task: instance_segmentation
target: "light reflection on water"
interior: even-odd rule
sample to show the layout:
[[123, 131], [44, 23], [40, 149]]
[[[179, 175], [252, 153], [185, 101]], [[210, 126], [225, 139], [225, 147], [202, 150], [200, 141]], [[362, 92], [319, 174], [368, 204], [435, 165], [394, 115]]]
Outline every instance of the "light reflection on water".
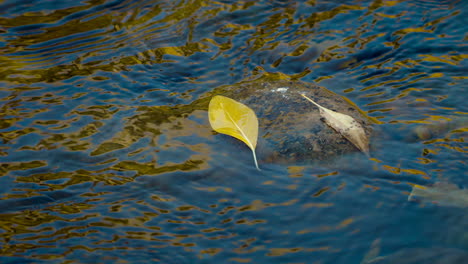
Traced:
[[[298, 1], [292, 2], [272, 1], [93, 1], [82, 3], [63, 1], [52, 5], [40, 1], [32, 4], [7, 1], [0, 3], [0, 135], [2, 142], [0, 146], [0, 258], [5, 263], [37, 263], [41, 261], [64, 263], [143, 263], [148, 262], [177, 263], [359, 263], [379, 240], [378, 253], [370, 259], [377, 262], [379, 255], [394, 263], [409, 262], [408, 257], [440, 252], [433, 260], [443, 261], [448, 255], [466, 257], [468, 246], [466, 208], [446, 207], [424, 201], [407, 202], [412, 184], [429, 185], [438, 182], [451, 182], [466, 190], [466, 143], [467, 135], [465, 26], [466, 4], [462, 1], [414, 1]], [[257, 78], [262, 76], [313, 82], [348, 98], [376, 120], [371, 160], [359, 154], [338, 158], [331, 164], [262, 164], [260, 173], [253, 166], [249, 150], [213, 133], [207, 121], [206, 110], [210, 95], [219, 86]]]

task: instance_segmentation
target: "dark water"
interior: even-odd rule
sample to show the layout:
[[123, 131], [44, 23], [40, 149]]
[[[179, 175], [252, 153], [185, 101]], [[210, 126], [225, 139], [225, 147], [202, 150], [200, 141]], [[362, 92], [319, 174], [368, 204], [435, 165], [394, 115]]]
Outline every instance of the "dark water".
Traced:
[[[2, 0], [0, 4], [0, 263], [361, 263], [369, 250], [372, 262], [385, 255], [385, 263], [417, 263], [408, 260], [426, 255], [443, 263], [455, 262], [453, 255], [460, 254], [458, 261], [468, 255], [468, 216], [466, 207], [408, 200], [413, 184], [429, 186], [438, 182], [449, 182], [461, 188], [468, 188], [467, 169], [467, 52], [468, 4], [465, 0], [359, 1], [152, 1], [97, 1], [28, 1]], [[211, 131], [205, 110], [194, 103], [218, 86], [262, 77], [274, 76], [316, 83], [348, 98], [377, 120], [371, 160], [359, 153], [338, 159], [331, 165], [278, 165], [261, 163], [262, 172], [255, 170], [249, 148], [236, 148]]]

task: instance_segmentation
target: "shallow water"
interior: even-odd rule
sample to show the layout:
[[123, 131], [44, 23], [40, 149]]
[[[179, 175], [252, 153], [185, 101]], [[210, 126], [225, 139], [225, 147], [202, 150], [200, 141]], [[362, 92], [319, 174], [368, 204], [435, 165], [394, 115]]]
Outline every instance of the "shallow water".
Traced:
[[[0, 187], [0, 262], [5, 263], [328, 263], [361, 263], [366, 255], [387, 256], [395, 263], [405, 263], [400, 253], [433, 256], [436, 248], [441, 261], [454, 250], [468, 254], [467, 208], [424, 201], [407, 201], [413, 184], [428, 186], [438, 182], [451, 182], [461, 189], [468, 188], [467, 172], [467, 50], [466, 41], [468, 6], [466, 1], [196, 1], [22, 1], [0, 0]], [[261, 173], [255, 169], [249, 149], [213, 132], [208, 123], [206, 109], [199, 101], [218, 86], [259, 78], [263, 76], [313, 82], [349, 99], [376, 120], [370, 159], [359, 153], [339, 158], [332, 164], [260, 164]]]

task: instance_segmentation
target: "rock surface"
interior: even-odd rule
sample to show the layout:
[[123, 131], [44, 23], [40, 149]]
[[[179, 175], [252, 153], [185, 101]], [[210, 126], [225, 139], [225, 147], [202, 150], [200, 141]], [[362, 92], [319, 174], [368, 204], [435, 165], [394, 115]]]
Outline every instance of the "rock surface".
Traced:
[[371, 122], [357, 107], [340, 96], [326, 89], [313, 84], [298, 81], [270, 80], [257, 80], [223, 87], [223, 95], [230, 97], [243, 103], [253, 109], [259, 120], [259, 140], [257, 146], [257, 153], [262, 162], [284, 163], [299, 162], [322, 161], [344, 154], [359, 151], [355, 146], [333, 129], [324, 123], [317, 107], [304, 99], [300, 94], [303, 93], [324, 107], [352, 116], [362, 125], [369, 138], [371, 133]]

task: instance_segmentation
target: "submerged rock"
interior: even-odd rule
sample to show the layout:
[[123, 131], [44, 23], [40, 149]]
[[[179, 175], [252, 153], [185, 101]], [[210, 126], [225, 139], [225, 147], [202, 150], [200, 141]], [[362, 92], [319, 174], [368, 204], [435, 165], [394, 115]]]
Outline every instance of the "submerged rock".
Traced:
[[408, 196], [408, 201], [418, 201], [429, 202], [437, 204], [443, 206], [450, 206], [464, 208], [468, 207], [468, 189], [461, 189], [457, 186], [453, 184], [445, 182], [438, 182], [431, 186], [426, 186], [414, 185], [411, 193], [409, 197]]
[[259, 80], [228, 86], [223, 86], [221, 94], [239, 101], [253, 109], [259, 120], [259, 136], [257, 150], [259, 158], [264, 162], [284, 163], [299, 162], [323, 161], [345, 154], [359, 151], [355, 146], [323, 121], [318, 108], [303, 98], [302, 93], [306, 95], [324, 107], [350, 116], [360, 123], [364, 129], [368, 138], [371, 133], [371, 122], [361, 110], [349, 101], [330, 91], [314, 84], [297, 81], [271, 80]]
[[360, 264], [393, 264], [391, 263], [405, 264], [434, 263], [434, 264], [465, 263], [468, 259], [468, 252], [462, 249], [438, 247], [426, 248], [404, 248], [388, 255], [380, 256], [381, 246], [381, 239], [379, 238], [374, 240], [369, 250], [364, 257]]
[[401, 264], [418, 264], [422, 263], [441, 264], [446, 264], [467, 263], [468, 259], [468, 252], [461, 249], [433, 247], [435, 248], [406, 248], [389, 255], [385, 256], [379, 256], [375, 258], [361, 262], [361, 264], [392, 264], [396, 263]]

